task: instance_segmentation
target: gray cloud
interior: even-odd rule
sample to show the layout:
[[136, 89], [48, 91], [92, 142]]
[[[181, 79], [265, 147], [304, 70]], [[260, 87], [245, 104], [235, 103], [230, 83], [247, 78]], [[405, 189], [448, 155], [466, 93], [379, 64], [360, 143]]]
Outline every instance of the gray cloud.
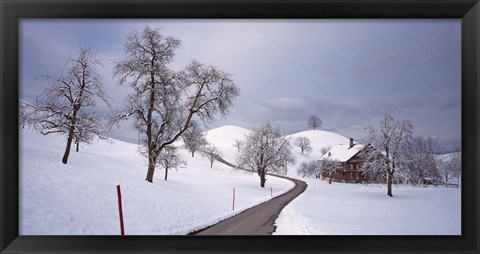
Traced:
[[[360, 137], [365, 134], [363, 128], [368, 125], [377, 123], [384, 112], [389, 110], [397, 119], [412, 119], [415, 123], [415, 131], [421, 134], [437, 136], [447, 147], [460, 142], [461, 67], [460, 62], [460, 48], [461, 24], [459, 20], [72, 20], [22, 19], [20, 30], [20, 98], [32, 101], [46, 86], [35, 79], [36, 75], [54, 72], [83, 41], [98, 49], [98, 56], [106, 67], [99, 69], [106, 88], [115, 106], [119, 108], [130, 90], [119, 86], [112, 76], [113, 63], [123, 57], [123, 45], [126, 34], [146, 26], [161, 27], [166, 35], [175, 36], [183, 42], [171, 67], [177, 70], [182, 68], [193, 59], [213, 65], [231, 73], [242, 92], [228, 116], [211, 124], [211, 128], [227, 124], [234, 124], [247, 128], [252, 128], [267, 120], [278, 122], [289, 133], [307, 129], [306, 119], [315, 113], [324, 121], [323, 129], [337, 132], [346, 136]], [[117, 131], [118, 136], [127, 136], [127, 131]]]

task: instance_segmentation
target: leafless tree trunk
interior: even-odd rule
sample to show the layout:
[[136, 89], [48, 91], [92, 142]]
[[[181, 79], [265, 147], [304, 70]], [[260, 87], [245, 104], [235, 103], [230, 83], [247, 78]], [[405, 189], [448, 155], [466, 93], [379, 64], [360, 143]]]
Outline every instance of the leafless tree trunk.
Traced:
[[[71, 126], [69, 130], [68, 135], [66, 146], [66, 148], [63, 156], [62, 161], [63, 164], [67, 164], [73, 138], [75, 126], [75, 122], [74, 119], [71, 123]], [[75, 118], [75, 113], [73, 117]]]
[[392, 190], [393, 177], [393, 173], [388, 173], [387, 178], [387, 196], [393, 197]]
[[262, 170], [260, 170], [260, 187], [263, 188], [265, 187], [266, 181], [266, 174], [264, 169]]

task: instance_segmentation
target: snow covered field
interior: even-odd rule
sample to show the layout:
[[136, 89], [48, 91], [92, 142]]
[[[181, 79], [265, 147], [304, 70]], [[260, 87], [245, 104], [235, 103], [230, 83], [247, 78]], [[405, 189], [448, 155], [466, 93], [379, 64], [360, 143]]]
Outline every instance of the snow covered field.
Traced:
[[[210, 162], [197, 153], [193, 159], [188, 151], [182, 149], [182, 154], [188, 162], [188, 166], [177, 171], [170, 170], [168, 181], [163, 181], [164, 169], [157, 168], [153, 185], [144, 181], [146, 172], [146, 162], [137, 152], [137, 145], [114, 140], [104, 141], [88, 146], [80, 146], [80, 152], [72, 151], [67, 165], [60, 163], [64, 148], [64, 137], [52, 135], [44, 136], [23, 130], [20, 136], [20, 234], [25, 235], [120, 235], [116, 190], [116, 182], [121, 185], [125, 231], [127, 235], [137, 234], [142, 235], [186, 234], [210, 225], [271, 198], [270, 186], [276, 196], [294, 187], [290, 181], [269, 177], [266, 188], [259, 188], [259, 179], [257, 175], [240, 173], [216, 161], [210, 169]], [[224, 127], [209, 134], [208, 138], [218, 144], [227, 144], [235, 151], [233, 144], [236, 137], [243, 138], [242, 130], [232, 127]], [[232, 211], [232, 197], [233, 187], [236, 191], [235, 211]], [[234, 157], [227, 148], [224, 152], [225, 156], [230, 158]]]
[[[144, 181], [146, 170], [146, 160], [138, 154], [138, 145], [112, 139], [88, 146], [81, 146], [79, 152], [72, 151], [68, 165], [60, 163], [64, 148], [64, 137], [54, 135], [44, 136], [22, 129], [20, 141], [20, 235], [116, 235], [120, 234], [115, 183], [121, 184], [126, 235], [183, 235], [213, 224], [269, 199], [271, 186], [275, 196], [285, 192], [294, 186], [290, 181], [268, 176], [266, 189], [259, 188], [259, 176], [238, 172], [216, 161], [210, 169], [210, 162], [197, 152], [193, 159], [189, 152], [182, 149], [183, 158], [189, 163], [186, 168], [170, 171], [168, 181], [163, 181], [164, 169], [158, 168], [152, 185]], [[459, 188], [394, 186], [392, 198], [386, 197], [386, 186], [336, 183], [329, 184], [319, 179], [304, 178], [308, 185], [307, 190], [288, 205], [281, 213], [276, 222], [276, 235], [457, 235], [461, 234], [461, 189]], [[311, 130], [289, 135], [293, 137], [305, 136], [311, 140], [313, 152], [301, 155], [299, 147], [293, 147], [298, 163], [289, 169], [289, 176], [301, 179], [295, 172], [300, 162], [319, 159], [321, 148], [349, 142], [347, 138], [334, 133], [318, 130]], [[233, 145], [236, 139], [242, 139], [251, 131], [235, 126], [225, 126], [208, 131], [206, 139], [219, 148], [227, 161], [234, 163], [237, 150]], [[234, 186], [236, 191], [235, 211], [232, 211], [232, 193]]]
[[307, 190], [284, 209], [276, 221], [277, 229], [274, 234], [292, 235], [461, 235], [461, 193], [460, 188], [429, 187], [428, 188], [416, 187], [394, 186], [393, 191], [394, 198], [386, 197], [386, 186], [337, 183], [328, 184], [328, 181], [307, 178], [302, 180], [306, 181], [308, 185]]
[[[386, 185], [372, 185], [337, 183], [328, 184], [328, 181], [298, 176], [295, 170], [289, 170], [289, 176], [303, 180], [308, 184], [307, 190], [288, 205], [281, 213], [276, 222], [277, 229], [273, 234], [282, 235], [461, 235], [461, 188], [430, 187], [393, 186], [393, 198], [386, 196]], [[297, 166], [303, 161], [318, 159], [320, 155], [318, 151], [323, 147], [335, 142], [347, 144], [348, 140], [337, 140], [334, 135], [327, 132], [316, 131], [308, 131], [291, 136], [312, 136], [319, 135], [316, 139], [312, 138], [313, 153], [302, 155], [296, 148]]]

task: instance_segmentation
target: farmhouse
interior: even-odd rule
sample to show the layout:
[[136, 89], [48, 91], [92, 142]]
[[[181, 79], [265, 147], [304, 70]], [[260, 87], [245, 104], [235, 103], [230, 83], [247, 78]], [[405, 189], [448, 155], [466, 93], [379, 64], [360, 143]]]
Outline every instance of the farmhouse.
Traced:
[[[334, 147], [321, 157], [319, 160], [326, 163], [327, 167], [331, 167], [330, 170], [335, 169], [332, 175], [332, 180], [339, 182], [359, 182], [364, 181], [361, 168], [363, 161], [358, 154], [364, 149], [364, 145], [356, 143], [354, 143], [353, 138], [350, 138], [349, 144], [341, 144]], [[328, 172], [324, 171], [322, 174], [322, 177], [326, 178], [330, 177]]]

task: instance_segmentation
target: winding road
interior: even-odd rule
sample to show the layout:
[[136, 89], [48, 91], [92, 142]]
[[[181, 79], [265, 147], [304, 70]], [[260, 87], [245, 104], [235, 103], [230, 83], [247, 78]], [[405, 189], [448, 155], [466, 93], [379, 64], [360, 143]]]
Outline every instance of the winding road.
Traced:
[[295, 183], [295, 187], [283, 194], [249, 209], [235, 216], [229, 218], [205, 229], [192, 233], [192, 235], [270, 235], [275, 231], [276, 227], [274, 224], [282, 209], [291, 201], [306, 190], [307, 184], [303, 181], [287, 177], [275, 176], [287, 179]]

